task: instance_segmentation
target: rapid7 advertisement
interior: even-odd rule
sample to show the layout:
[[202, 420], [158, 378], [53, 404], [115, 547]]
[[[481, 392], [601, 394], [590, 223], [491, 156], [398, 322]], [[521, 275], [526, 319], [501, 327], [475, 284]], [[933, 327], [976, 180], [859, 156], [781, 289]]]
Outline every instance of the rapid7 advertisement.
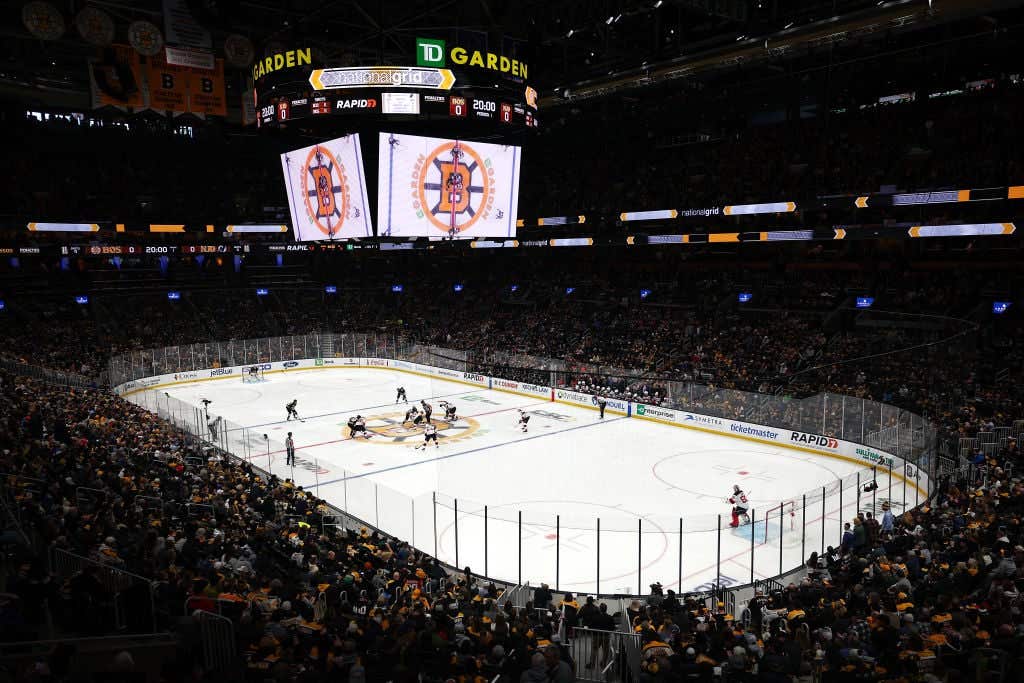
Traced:
[[281, 158], [293, 229], [297, 241], [343, 239], [372, 236], [372, 224], [368, 209], [368, 200], [358, 133], [281, 154]]
[[388, 133], [381, 133], [379, 142], [378, 227], [380, 237], [423, 236], [439, 238], [515, 237], [521, 158], [521, 147]]

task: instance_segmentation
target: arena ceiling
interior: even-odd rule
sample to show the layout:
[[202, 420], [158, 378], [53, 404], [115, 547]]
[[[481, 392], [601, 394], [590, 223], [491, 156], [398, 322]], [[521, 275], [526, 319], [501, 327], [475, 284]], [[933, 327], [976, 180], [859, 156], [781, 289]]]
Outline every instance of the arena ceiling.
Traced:
[[[231, 32], [249, 36], [259, 54], [281, 47], [313, 46], [329, 61], [342, 65], [414, 63], [415, 37], [443, 37], [472, 32], [478, 41], [483, 35], [495, 52], [506, 39], [518, 40], [531, 65], [531, 80], [551, 104], [565, 99], [614, 93], [605, 84], [668, 68], [712, 54], [716, 63], [728, 63], [752, 43], [765, 46], [763, 58], [786, 59], [786, 44], [804, 51], [850, 35], [850, 27], [867, 33], [907, 29], [1019, 5], [1019, 0], [683, 0], [371, 0], [187, 0], [195, 16], [221, 40]], [[61, 40], [46, 43], [31, 38], [20, 21], [24, 0], [7, 0], [0, 28], [0, 88], [30, 87], [38, 91], [77, 91], [88, 88], [83, 61], [97, 50], [84, 42], [71, 27]], [[141, 18], [162, 26], [162, 0], [73, 0], [56, 4], [70, 17], [87, 4], [107, 11], [121, 27]]]

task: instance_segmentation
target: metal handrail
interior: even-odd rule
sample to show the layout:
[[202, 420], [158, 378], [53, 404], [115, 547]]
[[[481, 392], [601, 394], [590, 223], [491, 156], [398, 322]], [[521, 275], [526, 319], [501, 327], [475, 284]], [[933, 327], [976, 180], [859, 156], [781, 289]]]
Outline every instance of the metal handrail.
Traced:
[[115, 627], [120, 629], [125, 627], [123, 616], [117, 608], [118, 598], [122, 592], [136, 585], [145, 585], [148, 590], [153, 631], [156, 631], [156, 604], [153, 587], [155, 582], [151, 579], [97, 560], [79, 555], [61, 548], [53, 548], [50, 557], [52, 571], [59, 577], [68, 578], [82, 571], [88, 566], [97, 569], [97, 579], [105, 589], [111, 593], [115, 601]]
[[204, 667], [206, 671], [222, 671], [228, 669], [236, 659], [236, 653], [234, 633], [234, 626], [230, 619], [205, 610], [196, 610], [192, 616], [199, 622]]

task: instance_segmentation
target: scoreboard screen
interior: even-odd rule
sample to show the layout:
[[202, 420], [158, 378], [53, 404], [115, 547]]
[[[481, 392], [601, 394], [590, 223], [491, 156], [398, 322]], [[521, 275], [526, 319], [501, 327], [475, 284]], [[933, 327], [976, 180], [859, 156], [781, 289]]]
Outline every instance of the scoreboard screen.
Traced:
[[347, 91], [341, 95], [305, 94], [300, 97], [274, 96], [259, 108], [259, 126], [277, 126], [294, 120], [330, 116], [370, 116], [398, 120], [406, 118], [484, 120], [505, 126], [537, 128], [538, 120], [534, 113], [523, 103], [494, 97], [448, 94], [444, 95], [413, 92]]
[[279, 126], [311, 117], [359, 117], [399, 121], [412, 118], [432, 120], [475, 120], [513, 127], [537, 127], [536, 91], [524, 83], [488, 78], [484, 81], [477, 71], [397, 66], [292, 69], [258, 80], [255, 87], [258, 126]]
[[310, 241], [330, 239], [344, 239], [372, 236], [372, 226], [370, 218], [360, 142], [357, 133], [282, 154], [281, 161], [292, 224], [296, 241]]
[[378, 152], [378, 236], [383, 237], [425, 237], [444, 238], [515, 237], [522, 148], [515, 146], [380, 132]]

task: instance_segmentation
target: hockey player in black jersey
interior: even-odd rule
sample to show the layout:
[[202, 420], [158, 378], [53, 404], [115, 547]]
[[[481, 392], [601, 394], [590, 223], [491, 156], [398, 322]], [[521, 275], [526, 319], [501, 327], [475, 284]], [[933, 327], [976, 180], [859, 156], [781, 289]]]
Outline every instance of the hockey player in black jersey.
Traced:
[[370, 438], [370, 434], [367, 430], [365, 424], [365, 420], [360, 414], [349, 419], [347, 423], [350, 430], [350, 438], [354, 439], [356, 436], [361, 435], [365, 438]]
[[450, 422], [457, 420], [456, 411], [456, 406], [446, 401], [441, 401], [439, 405], [446, 411], [444, 417], [445, 421]]

